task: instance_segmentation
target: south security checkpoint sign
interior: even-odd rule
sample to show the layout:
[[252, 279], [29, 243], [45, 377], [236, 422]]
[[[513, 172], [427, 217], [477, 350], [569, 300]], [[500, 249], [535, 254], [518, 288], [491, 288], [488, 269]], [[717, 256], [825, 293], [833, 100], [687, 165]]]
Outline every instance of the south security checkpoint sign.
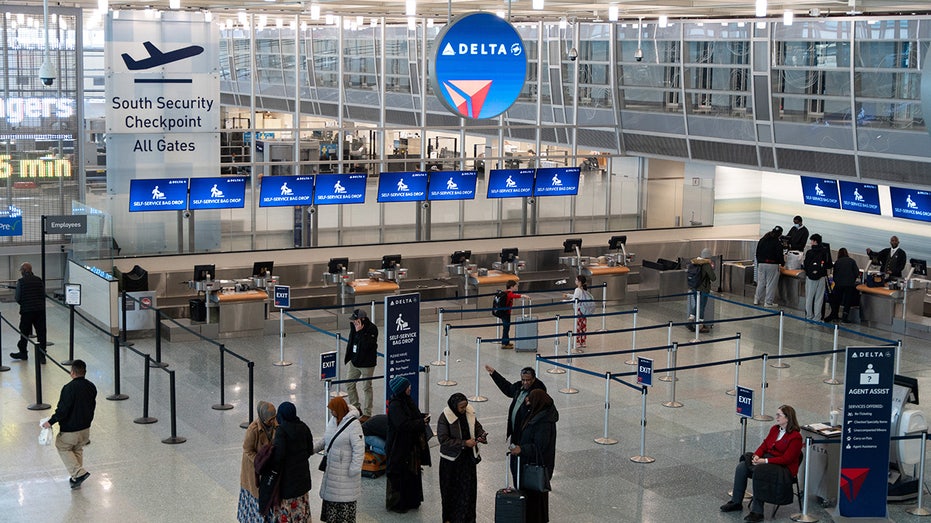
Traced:
[[290, 286], [280, 285], [276, 285], [274, 288], [274, 303], [275, 307], [282, 309], [290, 308]]

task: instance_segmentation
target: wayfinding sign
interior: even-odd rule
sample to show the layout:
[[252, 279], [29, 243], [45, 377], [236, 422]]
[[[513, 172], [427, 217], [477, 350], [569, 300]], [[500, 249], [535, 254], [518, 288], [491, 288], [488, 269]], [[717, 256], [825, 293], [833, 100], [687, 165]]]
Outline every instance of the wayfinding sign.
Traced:
[[419, 381], [420, 341], [419, 337], [420, 327], [420, 297], [419, 293], [405, 295], [389, 296], [385, 298], [385, 309], [383, 330], [385, 338], [385, 380], [386, 399], [390, 399], [391, 391], [388, 385], [393, 377], [398, 376], [407, 378], [410, 382], [412, 388], [411, 395], [415, 402], [418, 402]]
[[290, 286], [282, 285], [276, 285], [274, 288], [274, 306], [281, 309], [285, 309], [290, 308]]
[[652, 386], [653, 368], [653, 359], [642, 357], [638, 357], [637, 383], [644, 386]]
[[338, 353], [335, 351], [320, 353], [320, 380], [335, 379], [337, 374], [337, 357]]
[[736, 412], [739, 417], [752, 418], [754, 410], [753, 401], [753, 390], [742, 386], [736, 386]]

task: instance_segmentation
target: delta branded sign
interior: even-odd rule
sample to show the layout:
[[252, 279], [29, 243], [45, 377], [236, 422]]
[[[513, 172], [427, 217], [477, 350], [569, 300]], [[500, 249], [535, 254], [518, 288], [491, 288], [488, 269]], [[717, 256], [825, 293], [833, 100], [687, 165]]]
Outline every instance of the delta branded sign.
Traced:
[[468, 119], [482, 119], [496, 117], [506, 111], [517, 99], [526, 80], [527, 68], [527, 59], [523, 41], [514, 26], [494, 14], [480, 12], [462, 15], [446, 26], [438, 35], [434, 43], [430, 74], [432, 88], [444, 106], [452, 113]]

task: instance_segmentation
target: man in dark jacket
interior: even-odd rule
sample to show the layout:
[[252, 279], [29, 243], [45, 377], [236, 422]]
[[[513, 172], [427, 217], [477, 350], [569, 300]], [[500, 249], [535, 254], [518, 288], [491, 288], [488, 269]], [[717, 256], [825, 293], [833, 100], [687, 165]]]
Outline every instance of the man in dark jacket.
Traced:
[[756, 252], [757, 273], [756, 277], [757, 285], [754, 301], [754, 305], [758, 305], [762, 302], [768, 307], [773, 307], [780, 273], [779, 267], [785, 264], [783, 249], [779, 239], [783, 231], [780, 226], [776, 226], [773, 230], [767, 233], [759, 240]]
[[521, 370], [521, 380], [511, 383], [492, 367], [486, 364], [485, 369], [498, 387], [505, 396], [513, 399], [508, 411], [507, 426], [507, 435], [514, 444], [519, 437], [518, 433], [524, 421], [525, 410], [524, 401], [532, 390], [539, 389], [546, 391], [546, 387], [536, 376], [533, 367], [526, 367]]
[[828, 270], [834, 267], [830, 250], [822, 244], [822, 237], [818, 233], [811, 235], [811, 248], [806, 252], [803, 265], [806, 277], [805, 284], [805, 307], [806, 319], [814, 321], [821, 321], [826, 287]]
[[872, 261], [880, 265], [885, 278], [901, 278], [904, 269], [906, 265], [907, 255], [905, 251], [899, 248], [899, 239], [895, 236], [890, 237], [890, 247], [877, 252], [867, 247], [866, 251]]
[[17, 345], [19, 351], [10, 354], [11, 358], [21, 360], [28, 360], [28, 343], [27, 336], [31, 336], [34, 327], [39, 345], [37, 357], [40, 364], [45, 364], [46, 335], [45, 290], [43, 279], [33, 274], [31, 263], [26, 262], [21, 265], [20, 270], [22, 276], [17, 282], [15, 293], [15, 300], [20, 306], [20, 318], [19, 329], [22, 335]]
[[[711, 282], [716, 280], [716, 276], [713, 264], [711, 258], [712, 254], [710, 249], [704, 248], [701, 252], [699, 257], [691, 259], [689, 263], [689, 271], [697, 270], [699, 273], [696, 284], [694, 287], [689, 283], [690, 291], [688, 301], [688, 321], [693, 323], [696, 319], [696, 314], [700, 323], [705, 320], [705, 312], [708, 298], [708, 294], [711, 290]], [[710, 327], [706, 325], [700, 325], [700, 332], [705, 333], [710, 332]], [[699, 291], [699, 299], [696, 303], [696, 295], [695, 291]]]
[[85, 378], [86, 372], [86, 364], [82, 359], [73, 360], [70, 373], [72, 380], [62, 388], [59, 401], [55, 413], [43, 424], [43, 428], [50, 428], [54, 423], [59, 423], [60, 427], [55, 443], [60, 456], [70, 475], [70, 488], [75, 489], [80, 488], [82, 483], [91, 475], [83, 468], [83, 449], [89, 442], [89, 431], [95, 412], [97, 390], [94, 384]]
[[[349, 367], [347, 379], [372, 378], [377, 363], [378, 329], [369, 319], [367, 313], [362, 309], [356, 309], [350, 317], [351, 325], [344, 361]], [[372, 379], [359, 382], [351, 382], [347, 384], [348, 403], [356, 407], [361, 414], [360, 422], [365, 423], [373, 414], [373, 402]], [[360, 404], [359, 396], [357, 388], [360, 383], [365, 404]]]
[[804, 251], [807, 242], [809, 238], [809, 230], [803, 224], [802, 216], [795, 216], [793, 220], [793, 225], [788, 234], [788, 246], [789, 250], [801, 252]]

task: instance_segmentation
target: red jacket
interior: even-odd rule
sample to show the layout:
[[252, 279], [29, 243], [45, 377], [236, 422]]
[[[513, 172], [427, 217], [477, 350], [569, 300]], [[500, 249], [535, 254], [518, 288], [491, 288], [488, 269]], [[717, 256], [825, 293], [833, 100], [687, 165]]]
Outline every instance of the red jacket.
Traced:
[[800, 459], [803, 443], [801, 435], [799, 431], [792, 431], [785, 434], [782, 439], [777, 441], [779, 430], [779, 425], [774, 425], [770, 430], [767, 436], [754, 454], [760, 457], [769, 454], [768, 462], [772, 464], [778, 464], [786, 466], [789, 470], [793, 477], [797, 476], [800, 463]]

